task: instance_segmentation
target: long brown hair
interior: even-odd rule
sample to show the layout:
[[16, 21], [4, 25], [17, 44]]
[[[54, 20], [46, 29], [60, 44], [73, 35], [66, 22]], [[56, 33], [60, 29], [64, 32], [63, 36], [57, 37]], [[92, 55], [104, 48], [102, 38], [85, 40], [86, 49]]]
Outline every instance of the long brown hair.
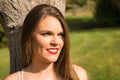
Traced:
[[31, 44], [32, 35], [36, 28], [39, 22], [45, 18], [47, 16], [52, 16], [57, 18], [60, 22], [62, 26], [64, 33], [64, 45], [60, 54], [57, 61], [54, 63], [54, 67], [56, 74], [60, 75], [63, 79], [68, 80], [78, 80], [78, 78], [73, 68], [73, 66], [71, 62], [70, 57], [69, 51], [70, 45], [69, 34], [68, 27], [63, 15], [61, 13], [57, 8], [47, 4], [41, 4], [43, 5], [39, 5], [35, 7], [30, 11], [26, 17], [24, 22], [23, 25], [22, 31], [21, 44], [23, 63], [23, 67], [26, 67], [31, 63], [32, 59], [32, 54], [33, 56]]

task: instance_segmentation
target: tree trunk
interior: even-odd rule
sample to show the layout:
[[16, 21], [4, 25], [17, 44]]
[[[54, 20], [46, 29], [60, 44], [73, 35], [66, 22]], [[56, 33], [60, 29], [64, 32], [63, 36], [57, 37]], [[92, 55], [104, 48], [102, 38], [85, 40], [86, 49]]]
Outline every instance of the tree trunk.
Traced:
[[65, 5], [66, 1], [67, 0], [0, 0], [0, 22], [2, 25], [3, 29], [4, 29], [6, 34], [8, 38], [8, 45], [10, 53], [10, 73], [16, 72], [17, 71], [21, 69], [22, 67], [22, 61], [21, 63], [22, 59], [21, 50], [20, 46], [21, 46], [20, 42], [21, 36], [21, 28], [25, 17], [28, 12], [35, 6], [39, 4], [45, 4], [43, 3], [53, 5], [56, 7], [64, 14], [66, 3]]

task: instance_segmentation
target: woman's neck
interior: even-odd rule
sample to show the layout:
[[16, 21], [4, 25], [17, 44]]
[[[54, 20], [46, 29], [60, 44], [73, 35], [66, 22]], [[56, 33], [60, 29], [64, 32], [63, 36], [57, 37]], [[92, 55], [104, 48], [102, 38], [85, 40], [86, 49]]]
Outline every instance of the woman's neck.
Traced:
[[32, 72], [37, 73], [46, 72], [50, 72], [48, 71], [53, 72], [54, 72], [54, 70], [53, 63], [50, 63], [46, 62], [39, 64], [41, 63], [36, 62], [32, 62], [28, 67], [28, 69], [32, 70]]
[[36, 78], [39, 77], [40, 79], [41, 80], [49, 80], [47, 79], [52, 80], [58, 80], [58, 76], [55, 72], [53, 67], [53, 63], [48, 63], [44, 64], [46, 63], [39, 65], [40, 64], [31, 63], [28, 67], [24, 69], [26, 71], [24, 72], [28, 72], [33, 75], [30, 76], [34, 75], [32, 76], [36, 76]]

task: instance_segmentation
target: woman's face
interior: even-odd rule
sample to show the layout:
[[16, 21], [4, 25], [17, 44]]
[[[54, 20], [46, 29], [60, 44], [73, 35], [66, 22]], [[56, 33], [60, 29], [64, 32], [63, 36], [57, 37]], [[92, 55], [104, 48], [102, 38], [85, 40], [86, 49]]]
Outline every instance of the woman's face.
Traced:
[[59, 55], [63, 47], [64, 43], [64, 34], [63, 29], [58, 19], [52, 16], [48, 16], [41, 21], [39, 23], [33, 35], [32, 45], [33, 49], [33, 57], [34, 61], [36, 58], [37, 62], [38, 60], [44, 62], [53, 62], [57, 61]]

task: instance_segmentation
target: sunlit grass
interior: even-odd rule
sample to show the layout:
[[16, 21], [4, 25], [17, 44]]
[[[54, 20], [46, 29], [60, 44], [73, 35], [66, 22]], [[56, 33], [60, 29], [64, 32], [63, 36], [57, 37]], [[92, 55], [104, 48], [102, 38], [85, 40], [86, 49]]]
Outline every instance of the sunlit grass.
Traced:
[[5, 49], [0, 49], [0, 80], [4, 80], [2, 79], [9, 74], [9, 52], [8, 48], [3, 48]]
[[79, 32], [77, 31], [76, 33], [75, 31], [70, 33], [71, 39], [71, 57], [74, 63], [78, 64], [84, 67], [88, 72], [88, 74], [90, 78], [90, 80], [119, 80], [120, 78], [120, 67], [120, 59], [119, 61], [120, 53], [120, 30], [118, 29], [97, 29], [95, 30]]

